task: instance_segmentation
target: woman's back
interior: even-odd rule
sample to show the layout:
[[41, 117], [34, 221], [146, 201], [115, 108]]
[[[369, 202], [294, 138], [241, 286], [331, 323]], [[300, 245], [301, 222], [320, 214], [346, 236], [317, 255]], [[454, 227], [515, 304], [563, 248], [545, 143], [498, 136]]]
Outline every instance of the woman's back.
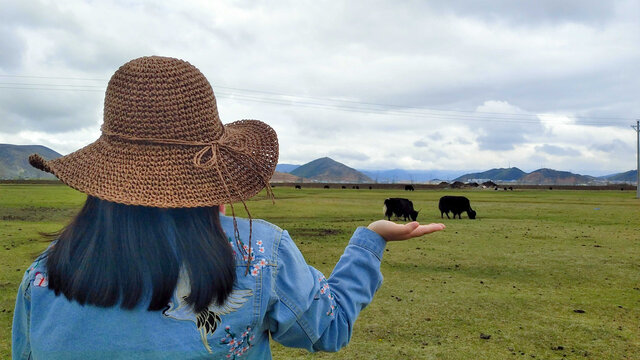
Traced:
[[[184, 359], [237, 357], [241, 355], [257, 359], [270, 358], [269, 335], [286, 345], [305, 348], [311, 351], [320, 350], [335, 351], [347, 343], [350, 337], [353, 323], [359, 312], [370, 300], [382, 280], [378, 267], [385, 241], [372, 231], [360, 227], [354, 236], [349, 256], [344, 256], [336, 267], [339, 271], [327, 280], [320, 272], [307, 265], [287, 232], [265, 221], [254, 220], [252, 226], [252, 257], [248, 275], [245, 259], [249, 246], [245, 243], [243, 248], [229, 237], [229, 242], [235, 253], [237, 281], [224, 306], [212, 305], [205, 311], [196, 315], [183, 299], [190, 291], [183, 271], [173, 298], [163, 311], [148, 311], [143, 302], [130, 311], [117, 306], [106, 308], [79, 304], [56, 295], [47, 286], [47, 273], [44, 259], [39, 259], [27, 271], [20, 290], [13, 327], [27, 327], [31, 336], [29, 340], [33, 358], [54, 359], [130, 358], [151, 359]], [[249, 236], [249, 220], [237, 219], [241, 241]], [[233, 233], [233, 219], [222, 216], [221, 223], [225, 233]], [[358, 272], [339, 270], [351, 268], [353, 263], [359, 264]], [[370, 249], [357, 245], [364, 242]], [[339, 300], [350, 305], [341, 306]], [[339, 287], [330, 284], [341, 283]], [[337, 293], [342, 299], [335, 299]]]

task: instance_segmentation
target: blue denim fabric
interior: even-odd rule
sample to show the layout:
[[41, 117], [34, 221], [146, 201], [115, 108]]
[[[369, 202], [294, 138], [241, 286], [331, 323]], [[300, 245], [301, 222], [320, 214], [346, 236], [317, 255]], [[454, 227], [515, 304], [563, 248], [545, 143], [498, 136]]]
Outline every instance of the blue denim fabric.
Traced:
[[[371, 300], [382, 282], [380, 263], [386, 242], [374, 232], [362, 227], [357, 229], [329, 278], [307, 264], [299, 250], [287, 232], [265, 221], [254, 219], [249, 273], [245, 276], [249, 229], [249, 220], [237, 219], [241, 240], [246, 248], [229, 238], [236, 255], [237, 281], [230, 297], [223, 306], [210, 306], [208, 312], [199, 314], [198, 323], [194, 313], [180, 302], [181, 295], [189, 292], [188, 283], [181, 278], [172, 301], [164, 311], [148, 312], [145, 305], [132, 310], [124, 310], [118, 307], [102, 308], [88, 305], [84, 306], [57, 295], [47, 288], [44, 261], [37, 260], [26, 272], [18, 293], [13, 321], [12, 340], [13, 359], [271, 359], [269, 336], [287, 346], [302, 348], [312, 351], [336, 351], [349, 342], [354, 323], [359, 313]], [[233, 234], [233, 223], [230, 217], [220, 216], [225, 234]]]

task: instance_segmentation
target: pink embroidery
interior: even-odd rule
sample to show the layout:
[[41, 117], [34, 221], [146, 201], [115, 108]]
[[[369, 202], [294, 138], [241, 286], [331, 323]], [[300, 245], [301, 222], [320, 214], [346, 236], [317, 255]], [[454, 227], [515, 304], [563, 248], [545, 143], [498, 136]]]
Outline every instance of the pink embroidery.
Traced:
[[320, 282], [321, 287], [319, 291], [321, 295], [326, 295], [329, 300], [330, 300], [331, 304], [330, 303], [330, 308], [326, 314], [328, 316], [333, 316], [334, 314], [335, 306], [334, 297], [330, 290], [329, 284], [324, 276], [322, 276], [318, 278], [319, 284]]
[[237, 338], [235, 333], [230, 330], [229, 326], [225, 326], [225, 330], [226, 336], [220, 340], [220, 344], [224, 344], [229, 346], [228, 355], [227, 353], [226, 357], [231, 359], [235, 359], [244, 355], [253, 346], [252, 342], [255, 337], [251, 332], [251, 327], [247, 327], [245, 331], [241, 333], [240, 338]]
[[[244, 253], [242, 257], [244, 261], [249, 261], [253, 262], [257, 259], [254, 253], [254, 246], [249, 251], [249, 245], [244, 244], [240, 240], [241, 247]], [[254, 277], [259, 275], [261, 269], [267, 266], [267, 261], [261, 258], [258, 263], [252, 265], [250, 273]], [[263, 254], [265, 251], [264, 247], [262, 247], [263, 241], [259, 239], [256, 243], [259, 247], [258, 251]], [[233, 241], [231, 237], [228, 237], [228, 240], [233, 249]], [[234, 249], [234, 258], [237, 254]]]
[[252, 266], [251, 274], [252, 276], [256, 276], [258, 275], [260, 270], [266, 266], [267, 264], [266, 260], [262, 259], [260, 261]]

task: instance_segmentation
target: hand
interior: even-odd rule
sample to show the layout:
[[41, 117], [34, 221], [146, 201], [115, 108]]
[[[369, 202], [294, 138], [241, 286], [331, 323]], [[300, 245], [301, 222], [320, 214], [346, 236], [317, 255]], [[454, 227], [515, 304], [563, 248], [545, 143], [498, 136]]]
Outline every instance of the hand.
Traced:
[[434, 223], [427, 225], [421, 225], [417, 222], [411, 222], [403, 225], [385, 220], [379, 220], [370, 224], [368, 228], [379, 234], [387, 241], [400, 241], [422, 236], [427, 234], [445, 229], [445, 225], [440, 223]]

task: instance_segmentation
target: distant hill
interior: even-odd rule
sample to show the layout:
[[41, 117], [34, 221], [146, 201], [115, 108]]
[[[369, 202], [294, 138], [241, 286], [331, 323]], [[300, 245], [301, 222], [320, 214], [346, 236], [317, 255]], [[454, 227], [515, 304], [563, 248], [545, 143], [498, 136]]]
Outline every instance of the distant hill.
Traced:
[[276, 171], [272, 177], [270, 181], [270, 182], [275, 183], [297, 182], [303, 182], [304, 180], [303, 178], [288, 173]]
[[285, 173], [289, 173], [299, 167], [300, 167], [300, 165], [288, 164], [277, 164], [276, 169], [276, 171]]
[[586, 184], [596, 180], [595, 177], [576, 174], [569, 172], [544, 168], [537, 170], [525, 175], [519, 179], [519, 182], [525, 184], [538, 184], [561, 185], [569, 185]]
[[328, 157], [324, 157], [312, 161], [297, 168], [290, 172], [290, 174], [321, 182], [348, 182], [355, 183], [372, 182], [372, 179], [358, 171], [334, 160]]
[[631, 170], [626, 172], [609, 175], [601, 177], [599, 178], [604, 179], [610, 181], [618, 181], [623, 182], [636, 183], [637, 179], [637, 170]]
[[472, 179], [487, 179], [495, 181], [513, 181], [518, 180], [527, 174], [523, 171], [516, 167], [512, 167], [510, 168], [495, 168], [484, 172], [465, 174], [453, 180], [456, 181], [466, 182]]
[[29, 155], [37, 153], [48, 160], [63, 156], [52, 149], [39, 145], [22, 145], [0, 144], [0, 179], [7, 179], [11, 180], [20, 179], [57, 179], [53, 175], [34, 168], [29, 164], [28, 159]]

